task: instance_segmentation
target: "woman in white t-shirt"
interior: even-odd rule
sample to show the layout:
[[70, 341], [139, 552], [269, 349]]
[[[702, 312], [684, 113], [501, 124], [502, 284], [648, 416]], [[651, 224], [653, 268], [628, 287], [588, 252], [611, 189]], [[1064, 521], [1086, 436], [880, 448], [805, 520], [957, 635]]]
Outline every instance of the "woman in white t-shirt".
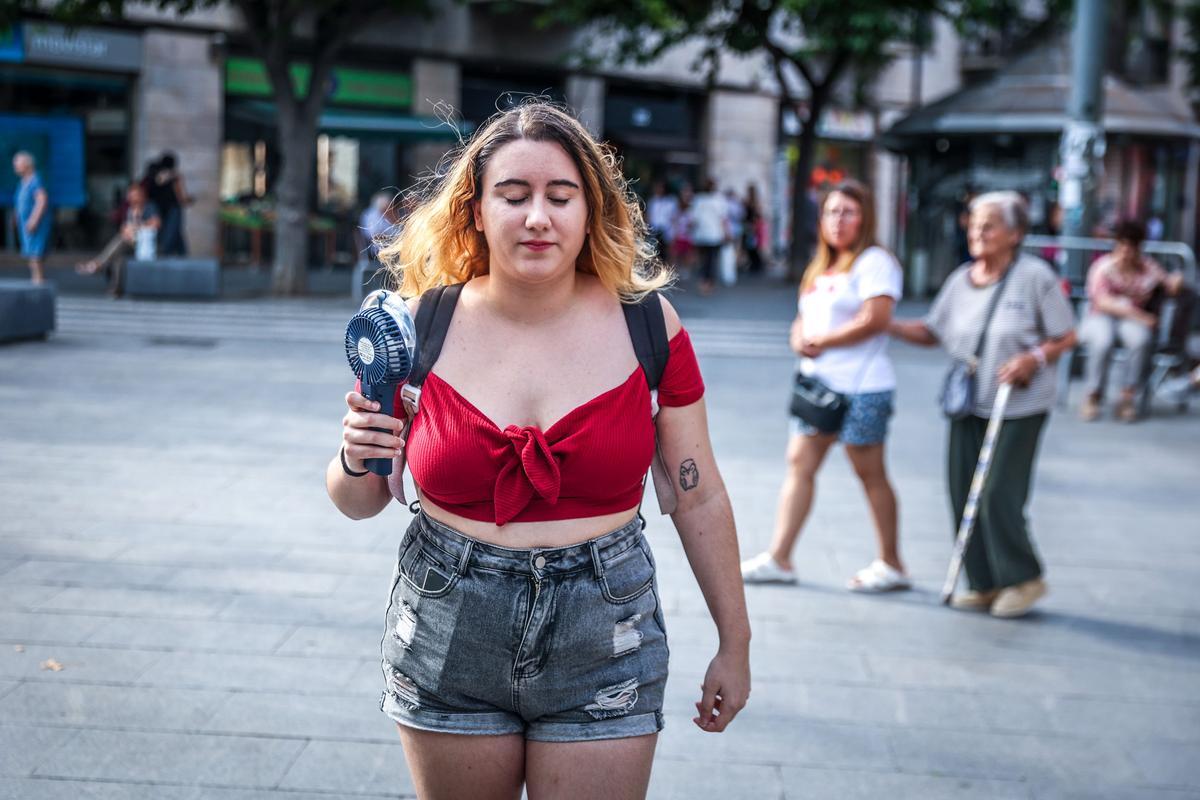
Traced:
[[869, 189], [856, 181], [844, 181], [833, 188], [821, 203], [817, 252], [805, 272], [799, 295], [799, 312], [792, 326], [791, 345], [801, 357], [799, 370], [849, 398], [849, 407], [839, 432], [823, 434], [795, 417], [787, 454], [788, 470], [781, 492], [773, 539], [769, 550], [741, 564], [745, 582], [796, 582], [790, 556], [812, 504], [816, 475], [830, 448], [840, 440], [864, 489], [876, 530], [879, 556], [850, 579], [847, 587], [854, 591], [875, 592], [910, 588], [911, 584], [898, 554], [897, 503], [885, 468], [884, 443], [893, 406], [895, 373], [887, 352], [888, 328], [896, 302], [902, 295], [902, 269], [894, 257], [875, 243], [874, 205]]

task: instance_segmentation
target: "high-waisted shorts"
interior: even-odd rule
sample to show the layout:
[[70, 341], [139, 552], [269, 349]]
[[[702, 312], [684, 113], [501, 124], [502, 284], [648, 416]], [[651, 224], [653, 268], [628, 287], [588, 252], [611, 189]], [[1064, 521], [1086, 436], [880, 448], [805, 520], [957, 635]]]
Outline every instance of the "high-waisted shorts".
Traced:
[[[852, 394], [846, 395], [849, 403], [838, 438], [844, 445], [867, 446], [883, 443], [887, 436], [889, 421], [894, 409], [894, 391], [888, 391]], [[819, 431], [796, 417], [792, 417], [792, 430], [794, 435], [818, 435]]]
[[391, 592], [382, 647], [385, 686], [380, 709], [403, 726], [440, 732], [483, 735], [520, 734], [531, 740], [559, 742], [623, 738], [660, 731], [669, 652], [652, 554], [637, 518], [617, 530], [581, 544], [559, 548], [511, 549], [477, 541], [422, 514], [415, 516], [402, 541]]

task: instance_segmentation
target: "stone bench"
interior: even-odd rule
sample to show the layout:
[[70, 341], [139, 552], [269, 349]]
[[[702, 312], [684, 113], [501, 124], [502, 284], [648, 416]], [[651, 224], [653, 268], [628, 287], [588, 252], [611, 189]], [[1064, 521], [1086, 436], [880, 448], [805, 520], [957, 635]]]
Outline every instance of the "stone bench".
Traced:
[[46, 338], [55, 327], [56, 296], [54, 288], [48, 284], [36, 285], [27, 280], [0, 279], [0, 341]]
[[143, 261], [131, 260], [125, 266], [124, 293], [128, 296], [185, 297], [216, 298], [220, 291], [220, 270], [218, 262], [214, 259], [180, 258], [164, 258]]

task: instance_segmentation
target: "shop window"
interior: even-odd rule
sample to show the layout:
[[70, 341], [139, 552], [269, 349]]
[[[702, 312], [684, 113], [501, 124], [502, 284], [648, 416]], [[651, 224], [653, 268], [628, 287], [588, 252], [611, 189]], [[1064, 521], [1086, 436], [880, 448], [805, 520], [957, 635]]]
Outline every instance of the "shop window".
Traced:
[[317, 141], [317, 182], [318, 206], [323, 209], [342, 211], [353, 211], [358, 201], [359, 159], [359, 143], [357, 139], [321, 134]]

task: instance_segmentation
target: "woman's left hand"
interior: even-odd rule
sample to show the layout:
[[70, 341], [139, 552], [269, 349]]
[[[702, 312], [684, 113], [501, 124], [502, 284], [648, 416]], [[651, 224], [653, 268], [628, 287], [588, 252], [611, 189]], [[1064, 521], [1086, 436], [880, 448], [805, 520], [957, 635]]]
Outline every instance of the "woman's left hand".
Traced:
[[822, 354], [825, 348], [818, 336], [805, 340], [800, 351], [800, 355], [810, 358], [816, 358]]
[[1020, 387], [1027, 386], [1040, 367], [1039, 362], [1034, 356], [1028, 353], [1023, 353], [1013, 357], [1004, 364], [998, 372], [999, 383], [1010, 383]]
[[699, 715], [692, 720], [702, 731], [715, 733], [722, 732], [746, 704], [750, 693], [749, 648], [741, 648], [735, 651], [728, 651], [722, 648], [710, 663], [702, 687], [702, 699], [695, 704]]

